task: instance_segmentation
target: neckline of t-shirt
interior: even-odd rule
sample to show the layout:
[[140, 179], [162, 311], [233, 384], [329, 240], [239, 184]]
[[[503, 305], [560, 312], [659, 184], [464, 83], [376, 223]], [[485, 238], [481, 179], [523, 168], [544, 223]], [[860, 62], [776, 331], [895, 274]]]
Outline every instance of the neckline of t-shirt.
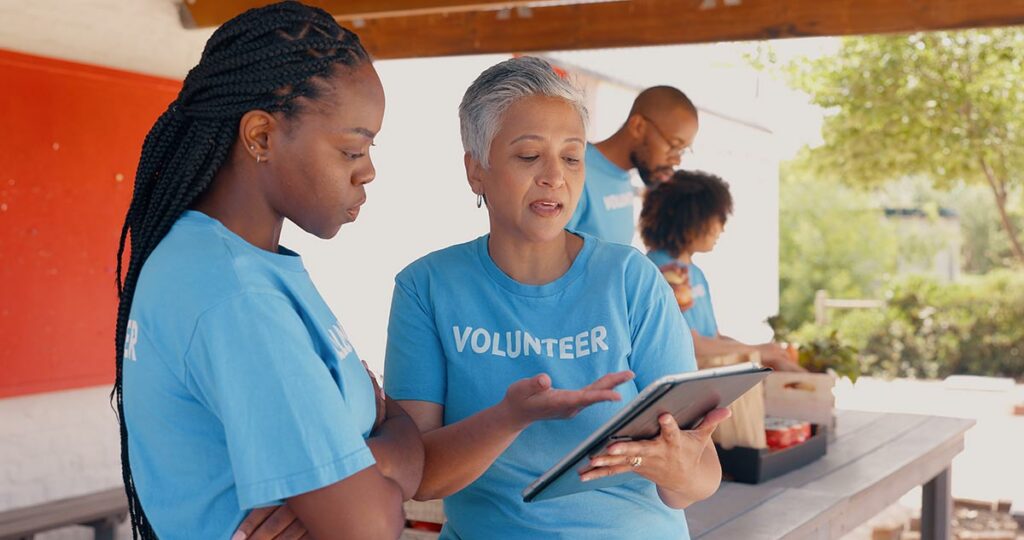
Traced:
[[284, 270], [298, 272], [306, 272], [300, 255], [282, 245], [278, 246], [278, 253], [269, 252], [250, 243], [226, 227], [218, 220], [202, 212], [194, 210], [186, 210], [179, 219], [179, 223], [190, 224], [212, 227], [224, 238], [233, 245], [240, 246], [244, 251], [254, 254], [264, 260]]
[[561, 293], [575, 280], [583, 274], [596, 243], [595, 239], [589, 235], [583, 233], [571, 232], [583, 239], [583, 245], [570, 267], [563, 275], [551, 282], [541, 285], [524, 284], [515, 280], [498, 267], [489, 254], [488, 245], [489, 234], [476, 239], [476, 248], [481, 264], [490, 278], [507, 291], [520, 296], [533, 297], [541, 297], [550, 296]]
[[667, 251], [662, 249], [655, 250], [650, 250], [647, 257], [657, 264], [656, 258], [663, 258], [682, 266], [690, 268], [695, 268], [700, 272], [700, 268], [692, 262], [686, 263], [669, 255]]
[[666, 264], [672, 263], [683, 264], [675, 258], [668, 254], [667, 250], [659, 249], [654, 250], [648, 250], [647, 257], [659, 267]]
[[623, 180], [628, 181], [629, 179], [629, 171], [621, 169], [619, 166], [612, 162], [592, 143], [588, 143], [587, 146], [589, 151], [591, 151], [597, 158], [596, 166], [604, 169], [609, 173], [619, 177]]

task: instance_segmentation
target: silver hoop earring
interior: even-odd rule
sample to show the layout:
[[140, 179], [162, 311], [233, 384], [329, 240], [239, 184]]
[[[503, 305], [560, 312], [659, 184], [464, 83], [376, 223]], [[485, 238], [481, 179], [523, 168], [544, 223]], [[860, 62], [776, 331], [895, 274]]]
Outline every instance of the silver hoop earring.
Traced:
[[481, 208], [482, 207], [484, 202], [484, 198], [482, 194], [477, 194], [477, 199], [476, 204], [477, 208]]
[[261, 163], [261, 157], [260, 155], [256, 155], [256, 161], [257, 163]]

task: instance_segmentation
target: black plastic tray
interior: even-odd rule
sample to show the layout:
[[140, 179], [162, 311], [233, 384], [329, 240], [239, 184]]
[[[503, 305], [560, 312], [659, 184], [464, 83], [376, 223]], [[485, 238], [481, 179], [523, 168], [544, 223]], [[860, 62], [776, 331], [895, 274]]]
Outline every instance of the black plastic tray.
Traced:
[[827, 430], [824, 426], [812, 425], [812, 435], [803, 443], [783, 449], [755, 449], [744, 447], [735, 447], [726, 451], [716, 445], [723, 472], [724, 479], [749, 484], [758, 484], [785, 474], [812, 462], [825, 455], [827, 450]]

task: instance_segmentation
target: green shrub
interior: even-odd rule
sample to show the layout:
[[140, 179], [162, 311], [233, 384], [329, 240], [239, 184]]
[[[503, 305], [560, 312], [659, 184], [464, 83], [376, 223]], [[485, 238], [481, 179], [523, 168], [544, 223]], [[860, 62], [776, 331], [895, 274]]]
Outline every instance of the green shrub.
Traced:
[[792, 340], [805, 342], [837, 334], [844, 344], [860, 351], [861, 370], [866, 375], [929, 378], [940, 378], [955, 374], [1001, 376], [1024, 380], [1024, 273], [1001, 269], [982, 276], [969, 276], [954, 284], [941, 284], [928, 277], [912, 276], [901, 278], [886, 289], [886, 309], [837, 312], [826, 329], [808, 323], [790, 335]]

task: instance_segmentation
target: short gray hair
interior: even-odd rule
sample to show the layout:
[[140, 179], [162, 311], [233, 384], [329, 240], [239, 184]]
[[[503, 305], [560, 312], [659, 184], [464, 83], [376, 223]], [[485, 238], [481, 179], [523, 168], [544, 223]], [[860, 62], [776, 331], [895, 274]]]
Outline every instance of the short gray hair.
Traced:
[[502, 116], [508, 107], [520, 99], [532, 96], [546, 96], [564, 99], [576, 109], [586, 127], [588, 118], [583, 92], [567, 79], [560, 76], [548, 62], [540, 58], [525, 56], [506, 60], [487, 69], [472, 83], [465, 93], [459, 108], [462, 141], [464, 149], [485, 168], [489, 167], [489, 153], [492, 141], [498, 131]]

